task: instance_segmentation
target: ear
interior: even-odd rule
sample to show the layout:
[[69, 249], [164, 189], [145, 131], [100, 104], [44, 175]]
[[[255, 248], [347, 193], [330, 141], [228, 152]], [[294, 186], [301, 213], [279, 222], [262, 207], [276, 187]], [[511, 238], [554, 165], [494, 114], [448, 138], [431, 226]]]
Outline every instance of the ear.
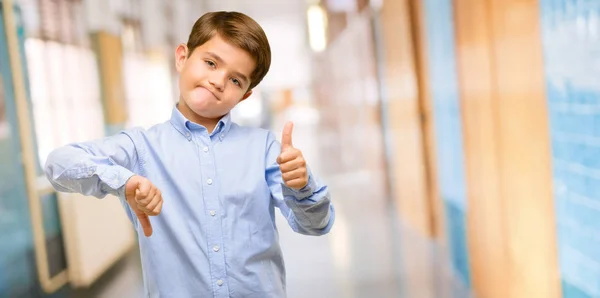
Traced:
[[243, 97], [240, 101], [240, 102], [246, 99], [252, 95], [253, 91], [251, 90], [250, 90], [246, 92], [246, 95], [245, 93]]
[[182, 43], [176, 48], [175, 57], [176, 68], [178, 72], [181, 72], [186, 61], [188, 57], [188, 49], [186, 44]]

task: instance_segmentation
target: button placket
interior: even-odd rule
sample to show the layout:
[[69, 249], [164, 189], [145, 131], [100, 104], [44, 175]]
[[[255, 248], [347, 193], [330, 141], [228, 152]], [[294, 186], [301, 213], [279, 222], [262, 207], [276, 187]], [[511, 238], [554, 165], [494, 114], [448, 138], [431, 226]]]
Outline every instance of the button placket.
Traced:
[[223, 248], [223, 231], [221, 225], [221, 218], [217, 215], [220, 207], [218, 197], [219, 197], [218, 190], [217, 171], [215, 168], [214, 154], [211, 152], [213, 148], [211, 139], [208, 135], [203, 133], [202, 135], [198, 135], [195, 141], [198, 147], [196, 151], [200, 158], [201, 162], [201, 167], [203, 195], [204, 204], [207, 227], [209, 231], [206, 241], [208, 245], [211, 276], [213, 276], [213, 281], [222, 291], [226, 291], [228, 286], [225, 282], [226, 278], [226, 257]]

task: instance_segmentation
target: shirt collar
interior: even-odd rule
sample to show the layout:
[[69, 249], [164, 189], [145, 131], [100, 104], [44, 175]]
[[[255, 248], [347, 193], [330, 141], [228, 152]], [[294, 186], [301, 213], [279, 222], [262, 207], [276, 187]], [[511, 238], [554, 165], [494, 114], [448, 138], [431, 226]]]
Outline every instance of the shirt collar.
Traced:
[[[207, 129], [203, 126], [195, 123], [187, 119], [178, 109], [176, 104], [173, 109], [170, 121], [176, 130], [189, 140], [191, 140], [191, 130], [205, 130]], [[221, 141], [225, 138], [231, 127], [232, 122], [230, 113], [228, 113], [222, 117], [217, 124], [211, 135], [217, 135]]]

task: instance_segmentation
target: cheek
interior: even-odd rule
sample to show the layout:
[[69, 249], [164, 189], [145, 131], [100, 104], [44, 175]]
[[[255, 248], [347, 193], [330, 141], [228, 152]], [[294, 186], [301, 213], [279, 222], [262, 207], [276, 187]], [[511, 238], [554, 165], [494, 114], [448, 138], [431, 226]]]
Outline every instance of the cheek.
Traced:
[[202, 66], [189, 65], [183, 69], [181, 73], [181, 80], [183, 84], [184, 84], [188, 87], [192, 87], [199, 81], [204, 77], [204, 73], [202, 69], [201, 68]]
[[[234, 105], [240, 102], [243, 97], [244, 94], [241, 91], [237, 90], [230, 90], [227, 95], [228, 101], [231, 105]], [[231, 87], [232, 89], [234, 88], [232, 87]]]

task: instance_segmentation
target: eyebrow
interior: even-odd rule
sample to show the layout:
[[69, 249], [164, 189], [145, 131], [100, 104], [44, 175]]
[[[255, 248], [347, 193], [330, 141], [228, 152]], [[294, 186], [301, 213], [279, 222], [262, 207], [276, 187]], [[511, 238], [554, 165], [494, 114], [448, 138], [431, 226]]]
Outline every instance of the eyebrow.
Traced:
[[[206, 52], [206, 54], [210, 56], [218, 62], [222, 64], [225, 64], [223, 59], [221, 57], [214, 53], [210, 52]], [[243, 83], [248, 83], [249, 81], [247, 77], [241, 73], [237, 71], [233, 71], [233, 74], [238, 77], [241, 77], [239, 78], [245, 82]]]

